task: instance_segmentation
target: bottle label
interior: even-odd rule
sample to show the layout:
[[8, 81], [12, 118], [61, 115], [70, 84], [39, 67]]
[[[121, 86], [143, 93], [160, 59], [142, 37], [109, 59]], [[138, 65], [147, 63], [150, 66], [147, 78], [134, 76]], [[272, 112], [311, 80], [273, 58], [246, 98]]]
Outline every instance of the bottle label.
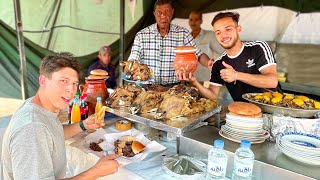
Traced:
[[234, 167], [235, 169], [235, 173], [240, 176], [244, 177], [248, 177], [252, 176], [253, 163], [251, 164], [245, 164], [235, 163]]
[[85, 108], [81, 108], [80, 111], [81, 114], [86, 114], [87, 113], [87, 109]]
[[218, 162], [210, 162], [209, 160], [207, 169], [208, 173], [209, 173], [215, 176], [224, 177], [226, 173], [226, 169], [227, 163], [226, 161]]

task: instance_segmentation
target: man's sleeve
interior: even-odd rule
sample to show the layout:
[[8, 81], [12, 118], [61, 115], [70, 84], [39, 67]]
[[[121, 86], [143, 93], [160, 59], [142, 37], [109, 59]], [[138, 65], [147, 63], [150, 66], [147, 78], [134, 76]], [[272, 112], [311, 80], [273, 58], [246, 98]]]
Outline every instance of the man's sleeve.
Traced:
[[55, 179], [51, 154], [53, 149], [53, 142], [48, 130], [43, 124], [37, 123], [33, 123], [25, 126], [13, 134], [10, 139], [10, 152], [12, 161], [12, 165], [13, 175], [14, 179], [22, 179], [26, 180], [41, 179]]
[[210, 80], [210, 84], [213, 85], [217, 86], [221, 86], [225, 83], [224, 82], [221, 78], [220, 73], [221, 67], [220, 69], [219, 63], [217, 60], [213, 65], [212, 67]]
[[133, 60], [137, 61], [141, 61], [142, 51], [141, 53], [142, 49], [141, 44], [142, 43], [140, 39], [140, 34], [138, 33], [135, 37], [134, 42], [132, 46], [131, 52], [129, 57], [128, 60], [129, 61], [133, 61]]
[[271, 65], [275, 65], [276, 63], [274, 56], [270, 47], [265, 41], [259, 41], [255, 42], [260, 46], [257, 46], [257, 56], [256, 66], [258, 69], [260, 71], [265, 68]]
[[194, 39], [191, 35], [187, 29], [185, 33], [184, 37], [185, 35], [184, 41], [184, 45], [187, 46], [192, 46], [196, 48], [197, 49], [196, 51], [196, 55], [198, 59], [199, 59], [199, 58], [203, 53], [200, 49], [196, 44]]

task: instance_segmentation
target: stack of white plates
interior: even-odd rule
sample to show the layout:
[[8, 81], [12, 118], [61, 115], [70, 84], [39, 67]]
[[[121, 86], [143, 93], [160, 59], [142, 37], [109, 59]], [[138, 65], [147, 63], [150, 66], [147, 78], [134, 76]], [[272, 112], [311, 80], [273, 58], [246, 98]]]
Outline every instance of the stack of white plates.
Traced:
[[265, 141], [270, 135], [267, 131], [263, 130], [263, 118], [250, 118], [227, 114], [226, 117], [226, 124], [222, 126], [220, 131], [219, 134], [223, 137], [232, 141], [240, 143], [242, 141], [241, 140], [245, 139], [249, 140], [253, 144], [261, 143]]
[[320, 165], [320, 137], [308, 134], [296, 132], [287, 132], [280, 134], [277, 138], [277, 144], [281, 151], [285, 154], [293, 159], [294, 159], [301, 162], [312, 165]]

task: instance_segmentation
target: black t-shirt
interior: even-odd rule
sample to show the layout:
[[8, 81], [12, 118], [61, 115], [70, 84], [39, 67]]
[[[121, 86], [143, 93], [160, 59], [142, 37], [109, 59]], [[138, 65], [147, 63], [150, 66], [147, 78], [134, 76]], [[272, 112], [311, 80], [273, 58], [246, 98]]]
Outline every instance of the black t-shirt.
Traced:
[[[256, 93], [268, 91], [266, 89], [255, 87], [237, 80], [235, 85], [234, 82], [228, 83], [223, 80], [220, 75], [220, 70], [225, 69], [222, 63], [223, 61], [228, 64], [232, 66], [236, 71], [245, 73], [254, 74], [261, 74], [260, 71], [268, 66], [276, 64], [275, 59], [270, 47], [266, 42], [262, 41], [252, 41], [248, 42], [244, 42], [242, 48], [238, 54], [232, 57], [228, 56], [225, 51], [214, 63], [212, 68], [210, 82], [214, 85], [221, 86], [225, 84], [232, 97], [234, 101], [246, 101], [242, 97], [243, 94], [248, 93]], [[281, 91], [278, 83], [278, 87], [274, 89], [269, 90], [276, 91]]]

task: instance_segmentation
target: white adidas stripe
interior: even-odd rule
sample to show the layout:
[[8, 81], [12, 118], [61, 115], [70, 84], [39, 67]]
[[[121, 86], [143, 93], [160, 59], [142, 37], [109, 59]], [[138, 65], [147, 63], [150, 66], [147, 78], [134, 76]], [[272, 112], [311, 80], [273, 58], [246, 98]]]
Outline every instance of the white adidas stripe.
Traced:
[[250, 41], [252, 42], [247, 42], [246, 41], [245, 46], [249, 46], [251, 47], [257, 45], [259, 45], [262, 49], [263, 50], [268, 63], [268, 64], [271, 63], [275, 63], [274, 57], [273, 57], [271, 49], [267, 44], [265, 41], [255, 41], [257, 42]]

